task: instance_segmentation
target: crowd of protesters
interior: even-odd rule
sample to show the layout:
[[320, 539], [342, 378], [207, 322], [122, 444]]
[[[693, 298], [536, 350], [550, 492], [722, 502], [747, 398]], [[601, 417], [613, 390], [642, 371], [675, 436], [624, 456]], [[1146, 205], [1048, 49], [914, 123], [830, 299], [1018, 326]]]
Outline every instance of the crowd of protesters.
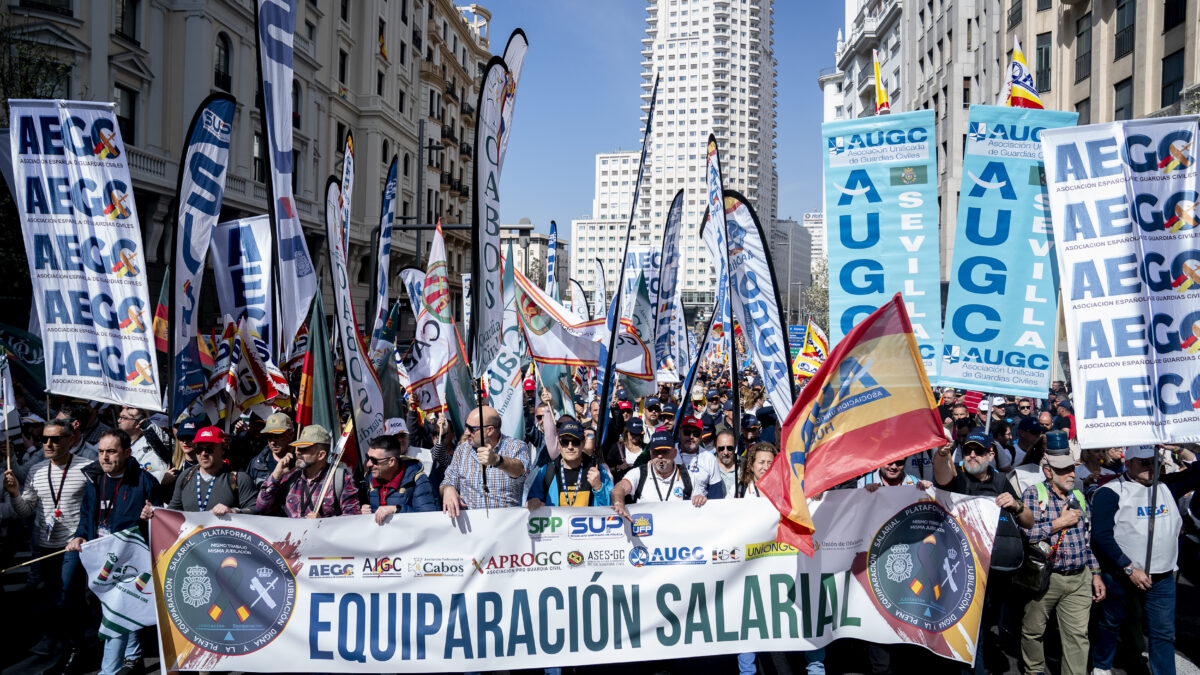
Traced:
[[[312, 424], [298, 429], [290, 410], [240, 418], [227, 431], [202, 416], [171, 421], [146, 411], [53, 398], [37, 401], [19, 395], [20, 437], [4, 448], [8, 465], [0, 498], [0, 562], [5, 567], [21, 555], [50, 557], [30, 566], [28, 583], [47, 615], [45, 635], [28, 649], [53, 672], [71, 672], [100, 663], [101, 674], [140, 672], [151, 642], [134, 633], [117, 640], [89, 641], [100, 616], [86, 590], [79, 552], [84, 543], [134, 526], [144, 531], [156, 508], [301, 518], [369, 514], [381, 528], [396, 524], [406, 513], [442, 511], [452, 518], [467, 510], [553, 506], [607, 506], [625, 518], [632, 502], [687, 501], [700, 510], [711, 499], [763, 497], [756, 484], [779, 452], [780, 417], [765, 401], [762, 378], [748, 371], [736, 386], [719, 373], [702, 373], [691, 392], [665, 382], [654, 395], [634, 400], [619, 387], [608, 402], [593, 394], [573, 399], [574, 414], [554, 415], [548, 391], [538, 401], [533, 381], [526, 381], [524, 438], [506, 437], [498, 411], [485, 405], [471, 412], [460, 430], [438, 413], [389, 419], [355, 466], [331, 460], [336, 431]], [[1190, 497], [1200, 478], [1193, 447], [1155, 446], [1079, 450], [1069, 389], [1057, 381], [1044, 399], [987, 396], [970, 406], [955, 389], [941, 390], [938, 411], [951, 442], [885, 465], [837, 489], [940, 489], [994, 499], [1002, 511], [991, 559], [977, 661], [963, 672], [1003, 672], [1007, 652], [1025, 673], [1048, 672], [1048, 654], [1057, 659], [1063, 674], [1109, 673], [1119, 650], [1130, 663], [1145, 659], [1154, 674], [1174, 673], [1175, 582], [1181, 556], [1194, 560], [1199, 504]], [[910, 672], [913, 664], [895, 662], [893, 646], [866, 645], [871, 673]], [[1148, 500], [1152, 490], [1157, 497], [1152, 556], [1147, 562]], [[824, 649], [802, 655], [808, 673], [824, 673]], [[737, 658], [740, 673], [756, 673], [764, 655], [745, 653]], [[1032, 575], [1037, 560], [1049, 570]]]

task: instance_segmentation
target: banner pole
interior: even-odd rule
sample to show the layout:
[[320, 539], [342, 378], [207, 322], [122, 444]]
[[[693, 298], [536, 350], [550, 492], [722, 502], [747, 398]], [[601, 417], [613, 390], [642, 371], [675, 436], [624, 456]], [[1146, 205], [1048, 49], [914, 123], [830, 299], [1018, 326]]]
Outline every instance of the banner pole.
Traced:
[[1159, 450], [1156, 444], [1153, 459], [1152, 481], [1150, 491], [1150, 506], [1145, 563], [1145, 567], [1144, 571], [1148, 577], [1151, 573], [1150, 569], [1153, 547], [1155, 524], [1155, 514], [1157, 503], [1157, 493], [1160, 461], [1159, 456]]
[[990, 434], [990, 429], [992, 418], [992, 409], [990, 399], [990, 394], [984, 392], [984, 400], [988, 401], [989, 405], [985, 422], [985, 432]]

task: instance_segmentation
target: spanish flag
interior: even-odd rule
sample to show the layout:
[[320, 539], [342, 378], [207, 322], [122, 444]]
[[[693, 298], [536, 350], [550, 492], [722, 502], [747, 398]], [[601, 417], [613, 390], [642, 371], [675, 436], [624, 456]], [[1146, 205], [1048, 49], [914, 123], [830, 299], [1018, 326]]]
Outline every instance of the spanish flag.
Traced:
[[153, 332], [157, 351], [165, 353], [169, 352], [168, 337], [168, 322], [170, 287], [171, 278], [169, 265], [166, 270], [154, 314], [153, 323]]
[[1014, 44], [1012, 54], [1012, 60], [1009, 67], [1009, 76], [1006, 101], [1006, 107], [1015, 107], [1037, 109], [1043, 109], [1043, 105], [1037, 93], [1035, 82], [1020, 46], [1018, 38], [1014, 37]]
[[897, 295], [845, 335], [799, 396], [782, 426], [782, 451], [757, 485], [782, 514], [776, 540], [813, 554], [813, 523], [805, 499], [896, 460], [944, 443], [945, 436], [901, 294]]
[[873, 50], [873, 59], [874, 77], [876, 98], [875, 115], [890, 114], [890, 104], [888, 94], [881, 81], [880, 68], [878, 56], [878, 50]]

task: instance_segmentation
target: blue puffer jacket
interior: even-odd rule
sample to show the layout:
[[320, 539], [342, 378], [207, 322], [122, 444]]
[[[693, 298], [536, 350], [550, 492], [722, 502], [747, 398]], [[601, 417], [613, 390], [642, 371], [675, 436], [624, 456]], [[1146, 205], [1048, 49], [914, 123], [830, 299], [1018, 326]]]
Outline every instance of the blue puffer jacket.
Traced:
[[[141, 511], [147, 501], [156, 504], [160, 503], [158, 496], [159, 484], [157, 480], [130, 457], [121, 480], [108, 518], [107, 529], [111, 534], [138, 525], [144, 537], [147, 533], [145, 522], [140, 520]], [[87, 480], [80, 513], [80, 521], [74, 536], [89, 541], [99, 538], [101, 485], [105, 475], [97, 462], [93, 462], [83, 468], [82, 472]]]
[[[420, 461], [407, 457], [399, 457], [402, 473], [399, 490], [391, 491], [387, 496], [385, 504], [397, 507], [398, 513], [431, 512], [439, 510], [429, 479], [425, 474]], [[380, 508], [380, 489], [369, 479], [368, 499], [373, 512]]]

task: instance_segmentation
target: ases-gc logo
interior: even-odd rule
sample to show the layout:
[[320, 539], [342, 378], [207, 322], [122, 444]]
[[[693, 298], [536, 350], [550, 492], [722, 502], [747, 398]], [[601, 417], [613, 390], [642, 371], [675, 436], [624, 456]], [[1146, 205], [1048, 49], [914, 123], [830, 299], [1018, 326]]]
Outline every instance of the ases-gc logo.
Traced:
[[185, 639], [201, 649], [222, 654], [243, 654], [257, 651], [271, 642], [284, 630], [294, 608], [297, 583], [286, 559], [268, 542], [253, 533], [230, 527], [211, 527], [193, 534], [178, 547], [166, 568], [163, 590], [169, 618]]
[[869, 547], [867, 571], [872, 593], [883, 610], [899, 620], [930, 632], [941, 632], [957, 624], [969, 610], [975, 597], [977, 580], [974, 556], [969, 542], [957, 520], [936, 503], [924, 502], [909, 506], [886, 522], [876, 534]]

